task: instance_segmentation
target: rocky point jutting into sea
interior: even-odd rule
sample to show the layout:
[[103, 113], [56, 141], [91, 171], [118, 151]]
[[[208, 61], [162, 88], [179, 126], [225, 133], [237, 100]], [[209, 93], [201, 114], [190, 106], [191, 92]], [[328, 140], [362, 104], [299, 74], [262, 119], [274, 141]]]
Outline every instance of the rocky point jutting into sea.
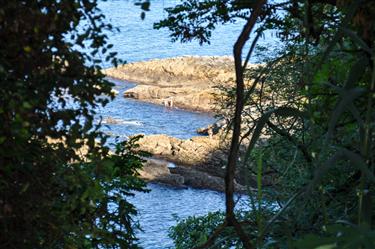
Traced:
[[[213, 112], [215, 108], [215, 95], [220, 94], [219, 86], [229, 86], [234, 84], [233, 58], [229, 57], [186, 56], [174, 58], [161, 59], [125, 64], [115, 68], [106, 69], [105, 74], [110, 77], [133, 82], [137, 84], [134, 88], [128, 89], [123, 93], [125, 98], [132, 98], [156, 104], [164, 105], [169, 108], [179, 108], [196, 111]], [[163, 134], [155, 135], [146, 135], [139, 141], [140, 149], [151, 153], [153, 157], [147, 160], [141, 175], [146, 180], [164, 183], [175, 186], [188, 186], [211, 189], [220, 191], [224, 191], [224, 168], [228, 147], [228, 139], [224, 139], [220, 130], [221, 125], [216, 125], [200, 130], [207, 136], [197, 136], [190, 139], [180, 139]], [[244, 186], [236, 184], [237, 191], [244, 191]], [[238, 182], [243, 183], [242, 177], [237, 177]]]

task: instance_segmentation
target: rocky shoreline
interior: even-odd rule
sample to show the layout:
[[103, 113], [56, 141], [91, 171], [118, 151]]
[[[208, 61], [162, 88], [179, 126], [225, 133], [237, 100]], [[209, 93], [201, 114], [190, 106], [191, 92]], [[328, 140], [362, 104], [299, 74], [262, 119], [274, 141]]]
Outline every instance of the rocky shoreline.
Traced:
[[[215, 95], [220, 94], [219, 86], [230, 86], [234, 83], [233, 59], [229, 57], [209, 57], [186, 56], [177, 58], [161, 59], [127, 64], [114, 68], [107, 69], [103, 72], [109, 77], [134, 82], [137, 86], [124, 92], [124, 97], [131, 98], [162, 105], [196, 111], [213, 112], [215, 108]], [[177, 187], [190, 187], [224, 191], [224, 179], [227, 156], [228, 141], [220, 136], [220, 129], [225, 125], [218, 123], [198, 130], [199, 134], [207, 136], [198, 136], [185, 140], [161, 134], [144, 136], [139, 142], [140, 150], [150, 152], [154, 157], [147, 159], [143, 169], [140, 173], [141, 178], [153, 182], [157, 182]], [[244, 193], [246, 188], [242, 185], [243, 180], [239, 171], [235, 188], [237, 192]]]
[[173, 58], [152, 60], [148, 61], [125, 64], [117, 67], [104, 70], [105, 74], [110, 77], [131, 82], [135, 82], [137, 86], [124, 92], [124, 97], [138, 99], [156, 104], [196, 111], [211, 112], [215, 109], [215, 95], [221, 93], [217, 86], [228, 86], [233, 84], [235, 75], [233, 68], [233, 58], [224, 56], [219, 57], [211, 56], [185, 56]]
[[[218, 134], [211, 136], [199, 136], [184, 140], [161, 134], [157, 135], [148, 135], [139, 140], [140, 150], [146, 151], [152, 154], [153, 158], [148, 158], [143, 169], [140, 173], [142, 178], [148, 181], [158, 182], [178, 187], [183, 187], [188, 186], [196, 188], [201, 188], [219, 191], [224, 191], [224, 181], [226, 160], [229, 146], [228, 141], [222, 138], [222, 134]], [[246, 187], [243, 185], [245, 181], [241, 174], [238, 170], [236, 178], [235, 191], [241, 193], [246, 192]]]
[[[143, 169], [140, 173], [140, 177], [146, 181], [160, 183], [175, 187], [182, 188], [190, 187], [197, 188], [208, 189], [221, 192], [224, 192], [225, 188], [224, 177], [215, 176], [203, 171], [190, 167], [186, 166], [182, 166], [176, 165], [164, 160], [155, 158], [149, 158], [144, 165]], [[235, 185], [235, 191], [238, 193], [246, 193], [246, 187], [236, 182]]]

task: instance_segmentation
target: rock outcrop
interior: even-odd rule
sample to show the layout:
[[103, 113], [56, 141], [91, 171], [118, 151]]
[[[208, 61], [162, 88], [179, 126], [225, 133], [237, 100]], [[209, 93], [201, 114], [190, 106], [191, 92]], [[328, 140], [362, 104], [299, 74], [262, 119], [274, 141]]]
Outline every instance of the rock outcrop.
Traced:
[[[186, 140], [180, 139], [162, 134], [158, 135], [148, 135], [139, 140], [140, 149], [146, 151], [159, 158], [162, 158], [175, 163], [183, 165], [198, 167], [201, 165], [217, 164], [221, 160], [225, 160], [226, 156], [222, 150], [223, 146], [220, 139], [216, 136], [212, 138], [201, 136], [194, 137]], [[213, 154], [217, 155], [213, 158]]]
[[178, 187], [184, 187], [184, 177], [178, 174], [172, 174], [168, 166], [169, 163], [165, 161], [151, 158], [148, 158], [142, 169], [139, 173], [141, 178], [147, 181], [156, 182], [158, 182]]
[[[159, 182], [179, 187], [188, 186], [199, 188], [211, 189], [218, 191], [224, 191], [224, 179], [227, 154], [226, 148], [229, 148], [217, 134], [211, 138], [202, 136], [184, 140], [161, 134], [159, 135], [148, 135], [139, 140], [140, 149], [148, 152], [152, 154], [154, 158], [148, 160], [144, 167], [141, 177], [147, 180]], [[236, 192], [243, 192], [245, 188], [236, 182]], [[172, 161], [173, 167], [168, 166]], [[182, 179], [176, 177], [182, 175]]]
[[[224, 192], [225, 188], [224, 178], [212, 175], [206, 172], [186, 167], [176, 167], [171, 169], [171, 172], [176, 175], [180, 175], [183, 176], [185, 185], [197, 188], [201, 188], [214, 190]], [[235, 182], [235, 191], [239, 193], [245, 193], [247, 188]]]
[[[111, 77], [135, 82], [140, 84], [157, 85], [162, 87], [171, 86], [177, 87], [182, 86], [193, 86], [198, 87], [214, 86], [220, 83], [227, 83], [233, 81], [234, 78], [233, 61], [232, 57], [226, 56], [183, 56], [172, 58], [151, 60], [142, 62], [138, 62], [121, 65], [116, 68], [109, 68], [104, 71], [105, 74]], [[203, 86], [198, 83], [203, 83]]]
[[163, 105], [167, 107], [175, 107], [189, 110], [209, 112], [214, 110], [215, 104], [215, 95], [218, 91], [210, 88], [204, 89], [197, 89], [193, 87], [162, 87], [150, 85], [140, 85], [128, 90], [124, 93], [124, 97], [138, 99], [144, 101], [150, 102], [156, 104]]
[[104, 73], [110, 77], [134, 82], [138, 84], [135, 88], [130, 89], [125, 92], [124, 96], [167, 106], [200, 111], [213, 111], [215, 102], [215, 95], [220, 92], [217, 87], [221, 85], [228, 85], [233, 84], [235, 75], [233, 68], [233, 59], [229, 57], [188, 56], [174, 58], [153, 60], [122, 65], [116, 68], [104, 69]]
[[[140, 172], [140, 177], [145, 180], [151, 182], [156, 182], [165, 184], [176, 187], [185, 187], [189, 186], [195, 188], [201, 188], [224, 192], [225, 188], [224, 180], [222, 177], [214, 176], [208, 173], [191, 167], [175, 165], [175, 164], [171, 167], [171, 163], [167, 161], [154, 158], [148, 158], [141, 171]], [[245, 187], [235, 182], [235, 188], [236, 192], [243, 193], [246, 191]]]

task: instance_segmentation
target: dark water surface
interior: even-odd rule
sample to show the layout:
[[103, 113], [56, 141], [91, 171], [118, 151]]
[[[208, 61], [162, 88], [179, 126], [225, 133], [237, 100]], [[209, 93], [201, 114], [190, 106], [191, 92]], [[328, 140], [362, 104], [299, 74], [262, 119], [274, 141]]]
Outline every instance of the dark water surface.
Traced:
[[[185, 44], [170, 42], [168, 30], [152, 30], [153, 23], [166, 16], [162, 8], [175, 5], [178, 1], [172, 0], [151, 0], [151, 11], [147, 12], [145, 21], [140, 20], [140, 8], [134, 5], [134, 1], [122, 0], [109, 0], [100, 4], [100, 8], [114, 26], [120, 28], [120, 32], [115, 34], [109, 34], [109, 38], [120, 58], [129, 62], [186, 55], [230, 55], [232, 51], [232, 46], [242, 28], [241, 23], [227, 25], [219, 27], [213, 34], [211, 45], [200, 46], [197, 42]], [[176, 224], [173, 214], [183, 218], [193, 215], [202, 215], [219, 210], [224, 210], [224, 194], [213, 191], [194, 189], [177, 189], [155, 184], [149, 184], [150, 193], [138, 193], [130, 201], [135, 204], [139, 211], [138, 219], [144, 232], [139, 232], [140, 244], [147, 249], [160, 249], [173, 248], [172, 240], [168, 236], [168, 228]], [[115, 100], [99, 111], [107, 125], [104, 129], [108, 134], [122, 138], [139, 133], [148, 134], [165, 134], [185, 139], [197, 135], [195, 129], [208, 125], [214, 121], [212, 115], [167, 108], [122, 97], [125, 90], [134, 86], [134, 84], [113, 80], [116, 85], [115, 88], [119, 93]]]

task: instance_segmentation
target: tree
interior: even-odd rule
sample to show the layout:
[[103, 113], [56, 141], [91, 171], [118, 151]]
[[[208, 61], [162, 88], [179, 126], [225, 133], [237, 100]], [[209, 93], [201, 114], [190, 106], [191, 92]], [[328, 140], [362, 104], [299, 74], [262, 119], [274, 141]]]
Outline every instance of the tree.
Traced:
[[117, 65], [116, 53], [110, 51], [112, 45], [107, 43], [107, 37], [104, 31], [113, 29], [106, 21], [97, 6], [97, 1], [76, 0], [46, 1], [1, 1], [0, 16], [0, 79], [1, 83], [0, 134], [0, 248], [137, 248], [134, 232], [135, 224], [133, 218], [136, 213], [134, 206], [126, 200], [135, 191], [144, 191], [145, 184], [137, 178], [137, 171], [142, 165], [139, 152], [135, 152], [136, 139], [117, 144], [115, 153], [110, 154], [105, 135], [99, 130], [100, 126], [94, 119], [96, 107], [103, 106], [114, 97], [110, 92], [112, 84], [105, 79], [101, 71], [99, 56], [112, 64]]
[[[228, 160], [226, 179], [226, 219], [198, 248], [209, 248], [228, 226], [234, 227], [235, 234], [246, 248], [264, 247], [277, 248], [315, 248], [322, 245], [331, 248], [373, 248], [375, 241], [373, 226], [375, 217], [372, 203], [374, 187], [374, 89], [374, 15], [375, 7], [373, 1], [293, 1], [275, 2], [253, 1], [201, 1], [187, 0], [175, 7], [167, 9], [168, 18], [156, 24], [157, 28], [167, 27], [171, 30], [173, 39], [184, 42], [196, 39], [203, 43], [209, 41], [210, 33], [216, 24], [233, 21], [238, 17], [247, 21], [234, 48], [236, 79], [236, 93], [227, 105], [233, 107], [232, 126], [233, 132], [231, 149]], [[239, 141], [249, 141], [243, 144], [247, 147], [241, 165], [248, 174], [254, 173], [258, 180], [258, 192], [255, 199], [257, 203], [248, 218], [237, 222], [233, 210], [233, 195], [232, 182], [237, 165]], [[265, 66], [247, 70], [246, 66], [260, 36], [267, 29], [274, 30], [283, 44], [280, 51], [267, 60]], [[243, 64], [241, 51], [255, 25], [253, 20], [257, 20], [251, 45]], [[278, 211], [264, 206], [263, 201], [279, 203]], [[262, 183], [267, 176], [274, 180], [268, 189]], [[244, 87], [243, 78], [253, 79], [249, 87]], [[262, 134], [267, 134], [268, 140], [259, 143]], [[290, 161], [295, 162], [290, 168]]]

